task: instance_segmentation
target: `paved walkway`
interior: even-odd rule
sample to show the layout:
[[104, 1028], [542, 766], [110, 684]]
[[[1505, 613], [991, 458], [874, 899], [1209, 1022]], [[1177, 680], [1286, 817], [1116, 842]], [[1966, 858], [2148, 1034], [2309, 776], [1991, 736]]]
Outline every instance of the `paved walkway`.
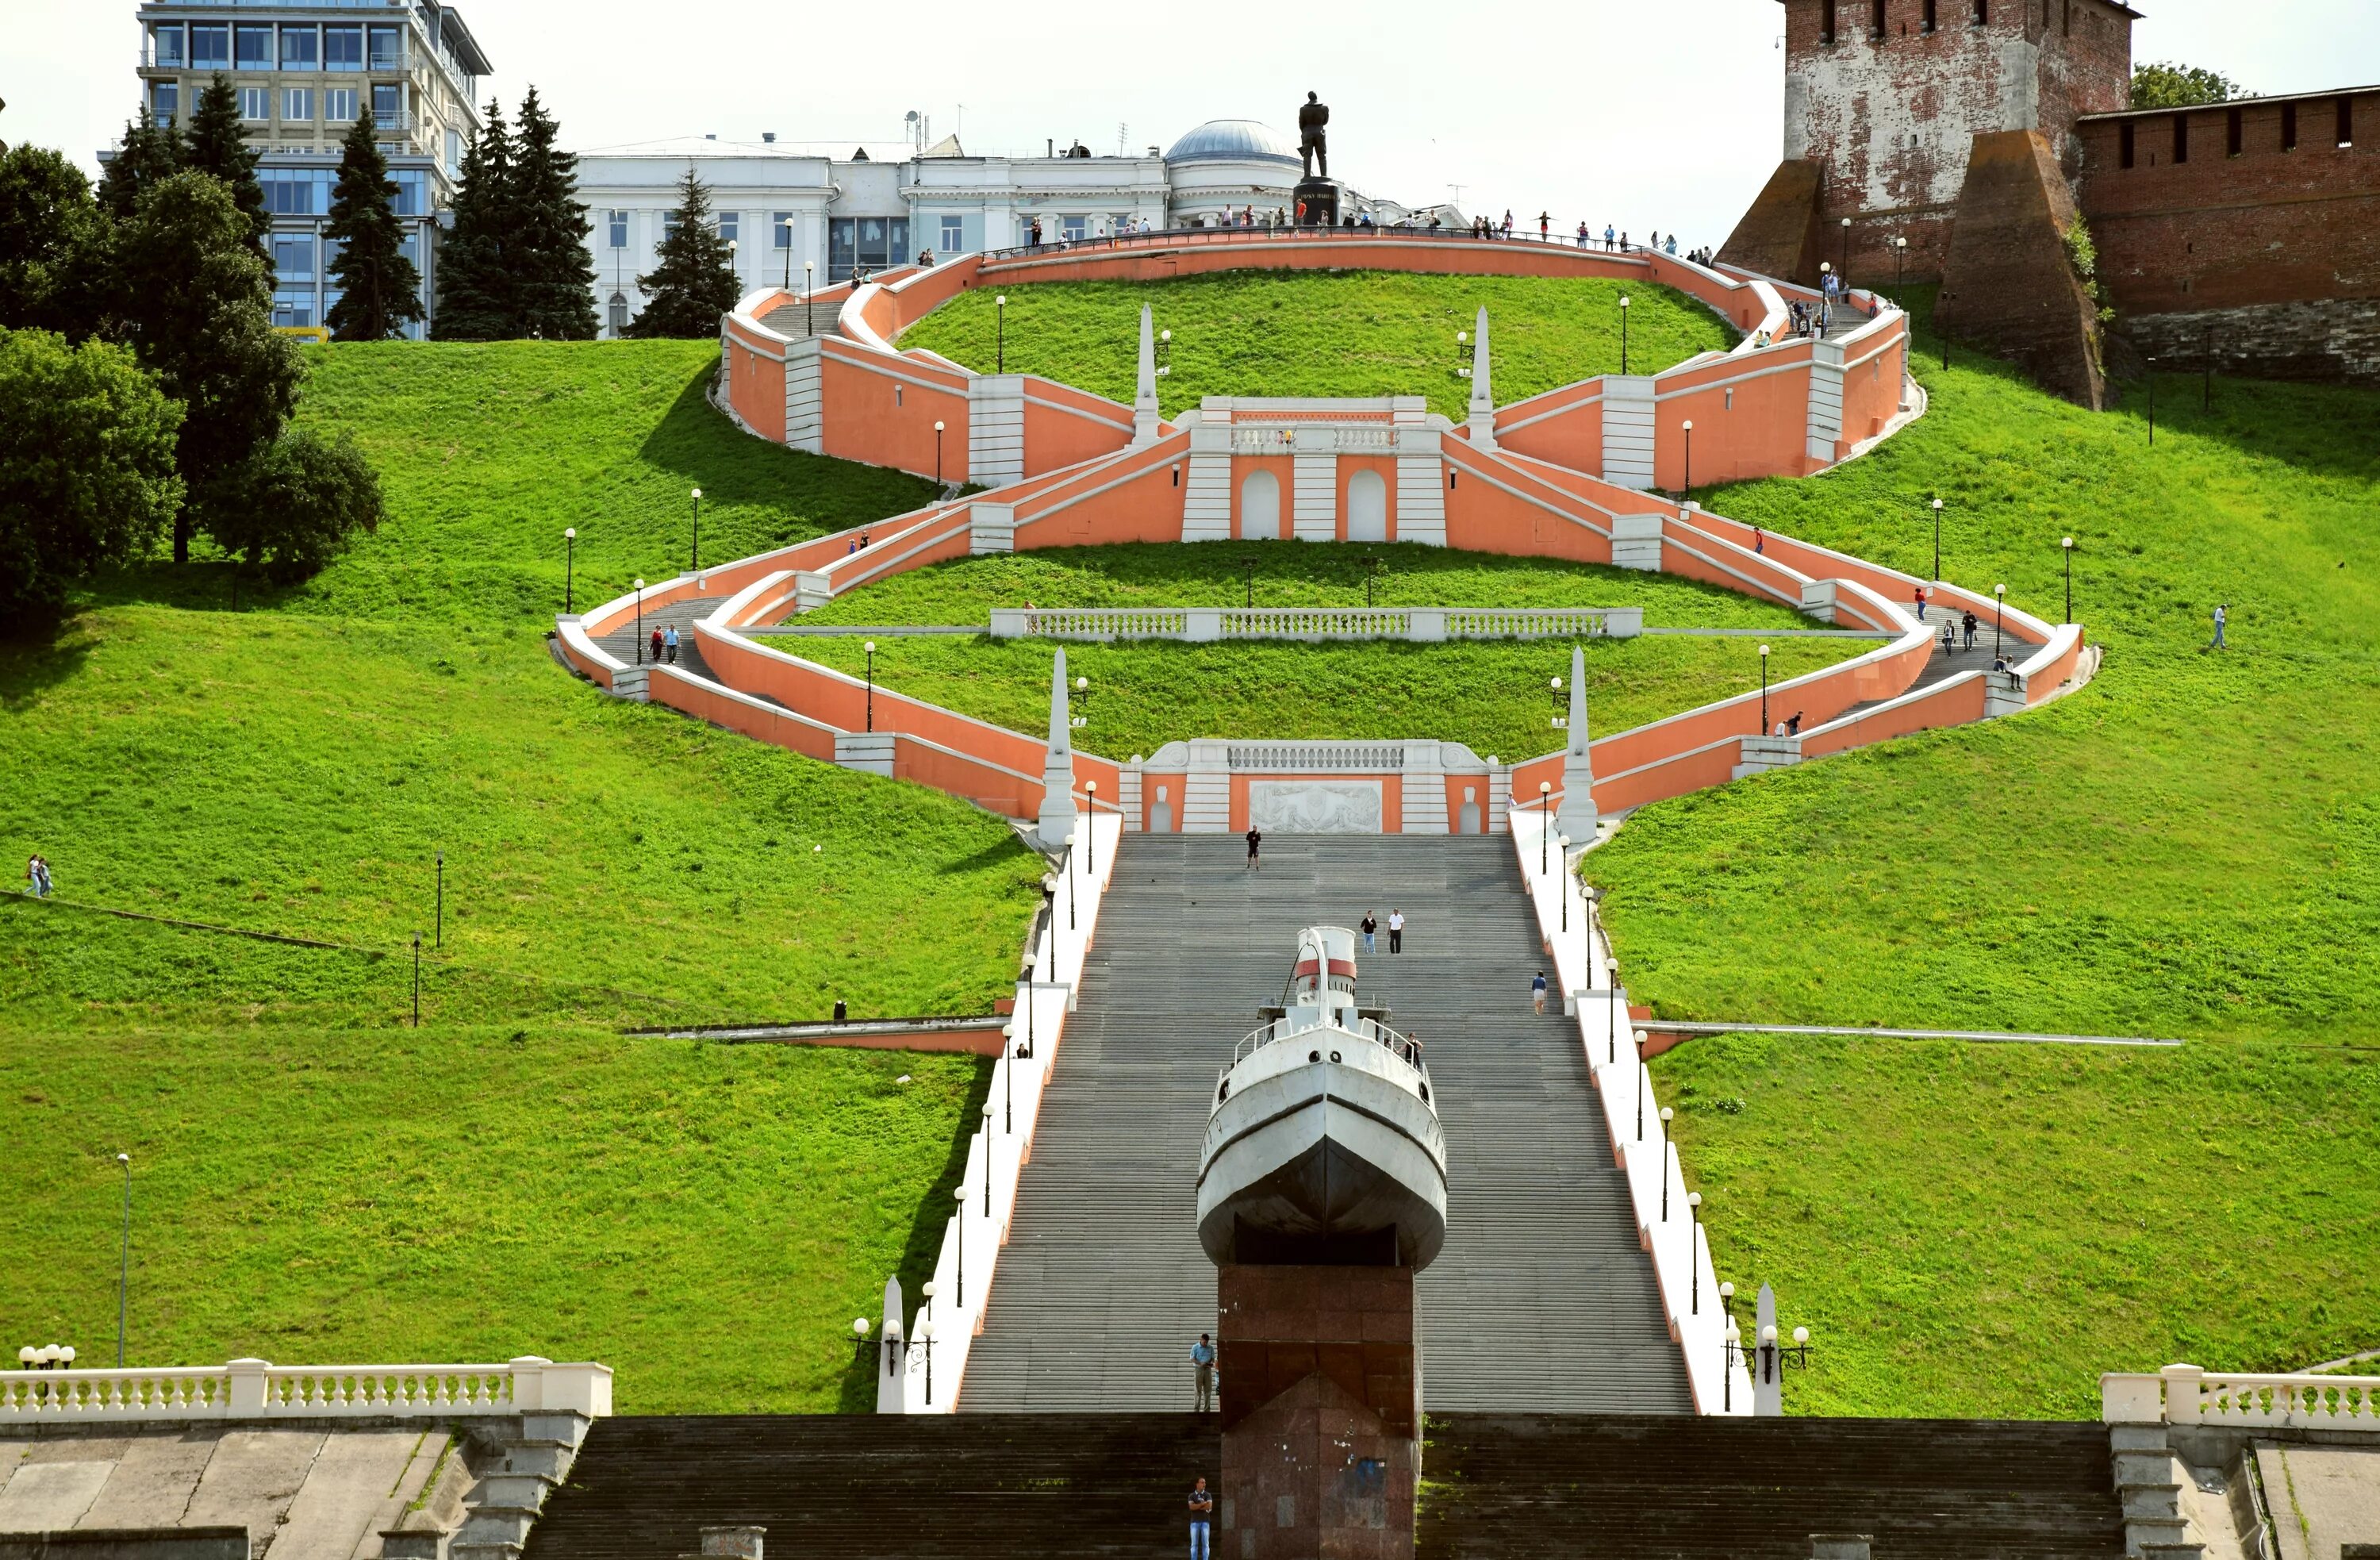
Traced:
[[632, 615], [625, 626], [595, 640], [602, 650], [632, 666], [651, 662], [652, 654], [650, 637], [654, 628], [676, 628], [680, 640], [677, 665], [689, 674], [717, 681], [701, 655], [692, 630], [693, 623], [714, 613], [723, 598], [714, 595], [698, 595], [692, 598], [648, 608], [639, 618]]
[[1196, 1165], [1213, 1081], [1264, 1003], [1278, 1001], [1298, 928], [1402, 909], [1411, 920], [1403, 954], [1359, 955], [1359, 992], [1425, 1042], [1448, 1142], [1449, 1237], [1441, 1257], [1417, 1281], [1426, 1402], [1430, 1410], [1689, 1413], [1682, 1361], [1669, 1334], [1572, 1020], [1533, 1014], [1526, 982], [1544, 957], [1508, 836], [1271, 836], [1255, 873], [1236, 835], [1125, 835], [1076, 1012], [1069, 1020], [984, 1323], [959, 1401], [961, 1411], [1176, 1411], [1192, 1406], [1188, 1346], [1215, 1324], [1216, 1275], [1196, 1236]]

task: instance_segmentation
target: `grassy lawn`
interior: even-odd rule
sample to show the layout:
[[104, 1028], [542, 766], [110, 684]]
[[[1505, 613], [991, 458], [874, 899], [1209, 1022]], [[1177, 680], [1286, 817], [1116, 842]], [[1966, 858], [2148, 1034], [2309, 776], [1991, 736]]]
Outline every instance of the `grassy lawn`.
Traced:
[[88, 1364], [113, 1362], [120, 1187], [115, 1152], [135, 1160], [128, 1358], [135, 1364], [216, 1363], [243, 1353], [286, 1363], [480, 1361], [525, 1353], [613, 1362], [621, 1412], [872, 1409], [873, 1376], [854, 1369], [849, 1319], [877, 1311], [885, 1274], [901, 1266], [915, 1289], [949, 1203], [924, 1191], [955, 1179], [954, 1125], [980, 1104], [972, 1059], [622, 1040], [600, 1032], [524, 1029], [109, 1032], [87, 1024], [34, 1047], [16, 1030], [0, 1052], [0, 1161], [7, 1166], [0, 1242], [42, 1260], [11, 1261], [0, 1282], [0, 1314], [16, 1338], [74, 1342]]
[[[704, 556], [724, 558], [914, 506], [927, 483], [782, 450], [740, 434], [701, 401], [713, 345], [344, 346], [312, 353], [305, 418], [354, 430], [382, 474], [389, 518], [317, 580], [283, 593], [241, 587], [221, 561], [140, 566], [103, 579], [55, 643], [0, 650], [0, 849], [51, 858], [63, 900], [341, 945], [302, 947], [0, 900], [0, 1238], [45, 1257], [0, 1268], [0, 1324], [103, 1359], [113, 1331], [115, 1152], [137, 1157], [132, 1361], [206, 1364], [248, 1352], [291, 1362], [502, 1358], [523, 1350], [613, 1362], [627, 1410], [864, 1407], [846, 1332], [897, 1267], [913, 1289], [938, 1237], [975, 1061], [699, 1046], [620, 1037], [619, 1026], [741, 1017], [822, 1017], [839, 995], [859, 1015], [984, 1011], [1014, 968], [1038, 870], [1001, 823], [937, 792], [872, 781], [647, 708], [610, 703], [555, 667], [540, 637], [564, 599], [563, 527], [576, 525], [578, 603], [684, 567], [694, 484], [704, 487]], [[411, 932], [433, 926], [432, 852], [445, 851], [445, 947], [424, 954], [422, 1027], [410, 1029]]]
[[1213, 605], [1351, 606], [1366, 604], [1366, 557], [1378, 559], [1370, 599], [1383, 605], [1642, 607], [1650, 626], [1810, 628], [1819, 625], [1791, 608], [1688, 580], [1642, 571], [1408, 544], [1317, 543], [1283, 541], [1209, 544], [1128, 544], [1062, 548], [973, 557], [911, 571], [865, 587], [798, 619], [805, 624], [929, 624], [984, 627], [992, 606], [1098, 607]]
[[[1570, 640], [1418, 644], [1397, 642], [1319, 646], [1260, 643], [1068, 644], [1068, 673], [1092, 685], [1076, 745], [1111, 758], [1154, 753], [1165, 741], [1196, 737], [1437, 738], [1463, 741], [1482, 756], [1527, 759], [1560, 748], [1563, 735], [1551, 727], [1550, 677], [1569, 676]], [[1585, 640], [1591, 731], [1607, 735], [1760, 686], [1756, 640], [1646, 637]], [[875, 674], [880, 685], [1026, 733], [1046, 731], [1053, 647], [1049, 641], [936, 636], [877, 640]], [[1779, 682], [1876, 648], [1872, 640], [1787, 640], [1773, 642], [1770, 676]], [[859, 636], [777, 640], [778, 647], [856, 675], [867, 661]]]
[[1035, 372], [1127, 404], [1135, 396], [1139, 309], [1150, 305], [1155, 328], [1173, 332], [1159, 397], [1168, 418], [1195, 406], [1206, 396], [1427, 396], [1431, 409], [1459, 420], [1465, 414], [1470, 382], [1455, 373], [1472, 359], [1455, 336], [1473, 329], [1479, 307], [1489, 310], [1493, 388], [1500, 405], [1621, 367], [1620, 297], [1629, 295], [1627, 366], [1639, 374], [1663, 369], [1702, 351], [1727, 348], [1738, 338], [1731, 326], [1694, 299], [1664, 286], [1606, 280], [1415, 275], [1362, 271], [1324, 275], [1248, 270], [1159, 284], [1054, 283], [1008, 288], [1003, 356], [992, 289], [965, 291], [903, 333], [902, 347], [928, 348], [974, 370]]
[[[2380, 719], [2380, 586], [2369, 566], [2380, 506], [2380, 396], [2350, 390], [2223, 382], [2205, 413], [2193, 378], [2164, 383], [2154, 451], [2139, 387], [2127, 408], [2096, 417], [2046, 397], [1996, 363], [1920, 364], [1934, 398], [1930, 416], [1868, 458], [1813, 481], [1755, 483], [1713, 496], [1712, 508], [1922, 573], [1931, 565], [1926, 501], [1943, 495], [1949, 576], [2058, 615], [2060, 536], [2076, 535], [2075, 610], [2109, 657], [2090, 689], [2024, 718], [1921, 737], [1648, 809], [1590, 860], [1638, 995], [1670, 1017], [2047, 1030], [2188, 1037], [2182, 1055], [1868, 1043], [1689, 1044], [1657, 1066], [1666, 1092], [1686, 1103], [1686, 1162], [1706, 1188], [1719, 1267], [1741, 1284], [1767, 1278], [1829, 1345], [1801, 1407], [1858, 1412], [2031, 1415], [2085, 1411], [2096, 1372], [2188, 1359], [2211, 1368], [2281, 1369], [2380, 1343], [2380, 1292], [2367, 1275], [2380, 1188], [2371, 1140], [2380, 997], [2380, 784], [2370, 762]], [[2231, 604], [2231, 649], [2205, 649], [2215, 603]]]
[[1704, 1193], [1718, 1270], [1747, 1295], [1764, 1279], [1778, 1287], [1782, 1324], [1812, 1327], [1812, 1367], [1788, 1379], [1791, 1412], [1931, 1417], [2096, 1418], [2098, 1373], [2184, 1360], [2214, 1368], [2285, 1371], [2380, 1345], [2380, 1054], [2252, 1042], [2153, 1052], [1731, 1038], [1695, 1041], [1656, 1063], [1691, 1185]]

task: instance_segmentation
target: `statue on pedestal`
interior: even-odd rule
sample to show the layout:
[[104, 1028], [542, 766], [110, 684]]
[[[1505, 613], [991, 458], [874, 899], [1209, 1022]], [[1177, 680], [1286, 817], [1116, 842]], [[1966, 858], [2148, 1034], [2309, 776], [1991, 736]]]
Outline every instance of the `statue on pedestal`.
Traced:
[[1326, 128], [1330, 115], [1327, 105], [1321, 104], [1316, 92], [1309, 91], [1307, 103], [1299, 109], [1298, 123], [1301, 139], [1301, 159], [1306, 179], [1328, 178]]

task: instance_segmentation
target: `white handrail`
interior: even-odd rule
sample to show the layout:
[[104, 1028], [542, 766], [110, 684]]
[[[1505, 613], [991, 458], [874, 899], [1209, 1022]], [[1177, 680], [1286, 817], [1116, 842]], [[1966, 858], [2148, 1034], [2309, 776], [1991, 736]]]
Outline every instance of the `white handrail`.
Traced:
[[612, 1369], [591, 1362], [559, 1364], [531, 1355], [499, 1364], [440, 1364], [278, 1366], [255, 1359], [237, 1359], [219, 1367], [0, 1371], [0, 1421], [163, 1420], [267, 1418], [404, 1418], [572, 1411], [592, 1419], [612, 1413]]
[[2105, 1423], [2163, 1423], [2253, 1428], [2306, 1428], [2380, 1435], [2380, 1376], [2208, 1371], [2190, 1364], [2172, 1364], [2155, 1373], [2109, 1372], [2100, 1377]]

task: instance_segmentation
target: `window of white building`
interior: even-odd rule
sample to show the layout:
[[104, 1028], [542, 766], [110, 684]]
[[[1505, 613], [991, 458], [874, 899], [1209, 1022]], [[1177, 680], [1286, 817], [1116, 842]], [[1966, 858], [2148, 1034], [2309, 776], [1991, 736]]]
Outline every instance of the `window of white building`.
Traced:
[[285, 89], [284, 95], [283, 118], [285, 123], [310, 123], [313, 119], [313, 93], [310, 88]]
[[230, 28], [222, 24], [193, 24], [190, 29], [190, 65], [193, 69], [202, 71], [228, 70], [230, 64]]
[[1080, 241], [1087, 236], [1087, 219], [1082, 215], [1066, 215], [1062, 220], [1062, 235], [1067, 241]]
[[274, 233], [271, 238], [273, 262], [276, 282], [283, 285], [311, 281], [314, 276], [316, 240], [312, 234]]
[[624, 210], [612, 210], [607, 214], [607, 230], [608, 247], [614, 250], [625, 250], [628, 245], [629, 213]]
[[373, 116], [380, 128], [385, 130], [402, 128], [404, 86], [395, 83], [375, 83], [371, 89]]
[[269, 120], [271, 90], [263, 87], [243, 87], [238, 90], [241, 116], [243, 120], [253, 122]]
[[667, 210], [662, 213], [662, 237], [664, 244], [674, 236], [680, 225], [680, 213], [675, 210]]
[[324, 28], [324, 68], [334, 71], [360, 71], [364, 64], [364, 34], [361, 26], [332, 26]]
[[284, 26], [280, 31], [281, 52], [282, 69], [311, 71], [319, 67], [320, 53], [320, 35], [318, 28], [311, 26]]
[[241, 71], [270, 71], [275, 67], [274, 30], [271, 26], [242, 26], [236, 28], [235, 64]]
[[323, 95], [325, 122], [335, 124], [344, 124], [353, 121], [358, 116], [358, 91], [354, 89], [325, 89]]
[[174, 122], [178, 109], [178, 83], [171, 81], [154, 83], [152, 91], [152, 105], [153, 117], [159, 125], [169, 125]]
[[720, 212], [717, 218], [717, 233], [722, 243], [737, 243], [740, 238], [740, 213], [734, 212]]
[[609, 328], [615, 336], [624, 334], [629, 323], [628, 304], [623, 293], [615, 291], [608, 300], [608, 319]]
[[940, 218], [940, 248], [946, 254], [960, 250], [964, 247], [963, 220], [960, 216], [946, 214]]
[[178, 67], [186, 64], [185, 43], [185, 30], [179, 23], [156, 27], [152, 31], [152, 63], [157, 67]]
[[789, 212], [777, 212], [772, 214], [772, 247], [780, 251], [793, 248], [793, 213]]

